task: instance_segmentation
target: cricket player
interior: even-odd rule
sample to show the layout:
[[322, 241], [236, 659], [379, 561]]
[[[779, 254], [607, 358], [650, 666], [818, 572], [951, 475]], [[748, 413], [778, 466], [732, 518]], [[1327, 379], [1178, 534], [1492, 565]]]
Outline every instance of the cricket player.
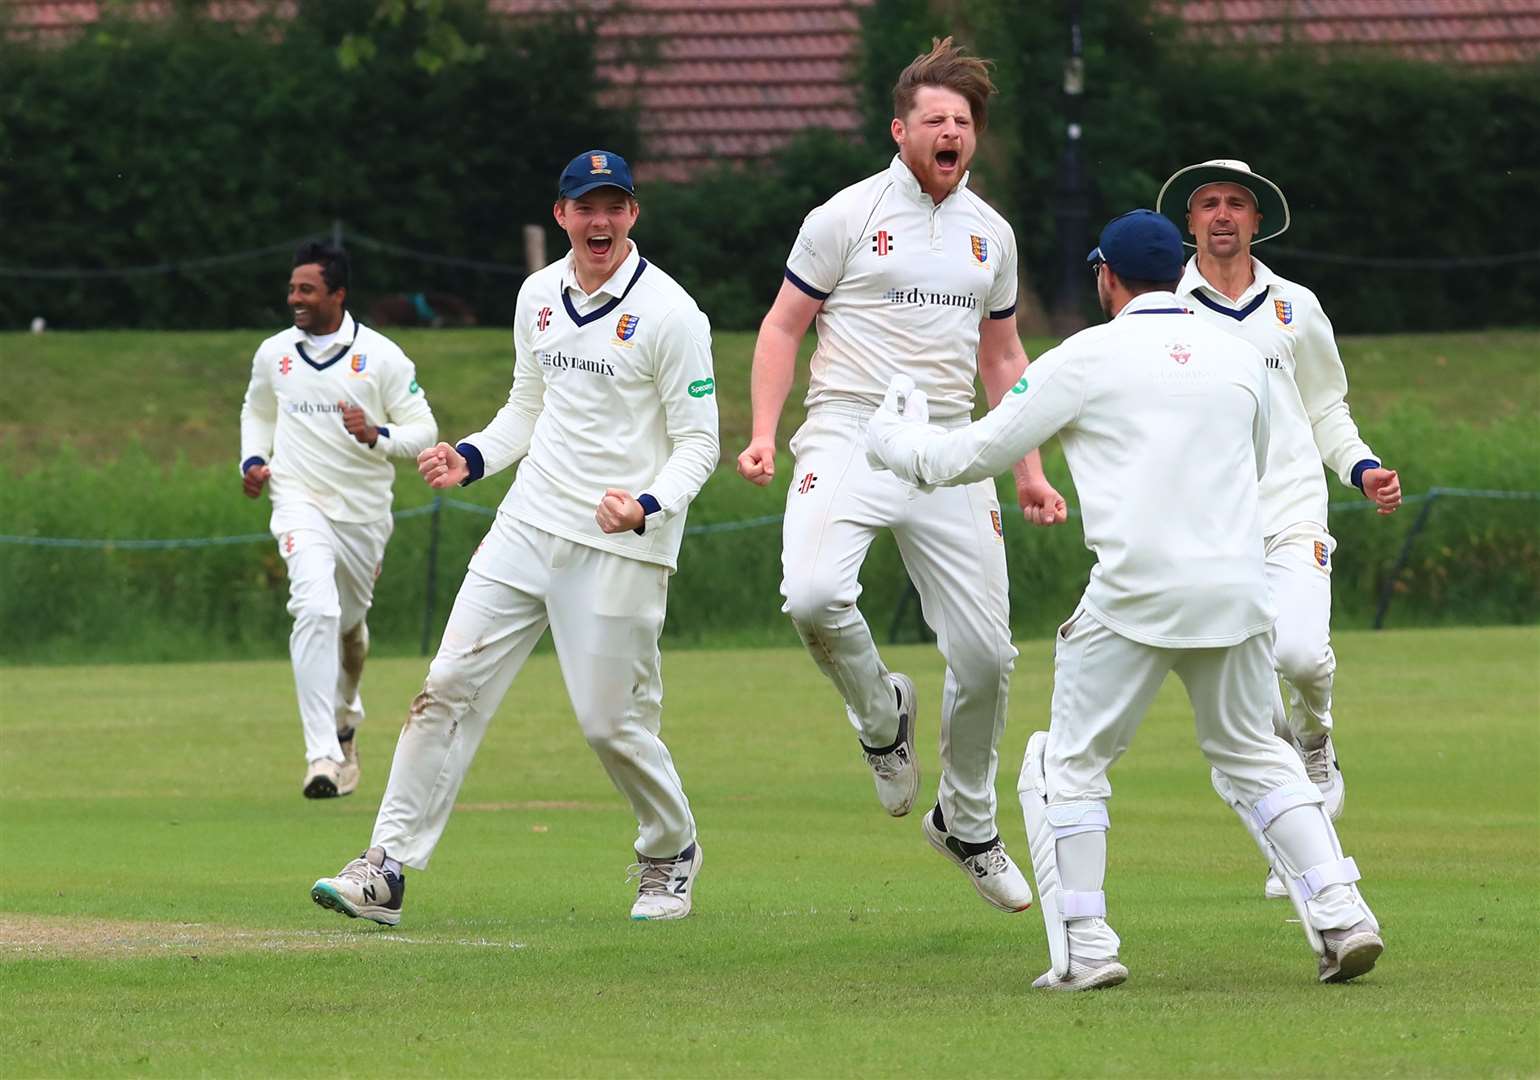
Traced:
[[597, 149], [576, 156], [560, 176], [554, 215], [572, 243], [568, 257], [530, 275], [519, 292], [515, 317], [516, 373], [508, 401], [486, 428], [453, 446], [441, 442], [418, 457], [421, 474], [434, 489], [467, 484], [522, 462], [490, 532], [474, 554], [421, 692], [411, 704], [368, 850], [334, 877], [315, 882], [311, 896], [321, 906], [388, 925], [399, 923], [406, 867], [426, 869], [487, 725], [547, 625], [583, 735], [637, 817], [634, 920], [677, 919], [689, 914], [702, 855], [691, 810], [668, 749], [659, 736], [662, 693], [660, 648], [669, 575], [676, 567], [687, 507], [718, 462], [718, 422], [708, 321], [682, 287], [642, 257], [629, 235], [640, 213], [629, 167], [619, 155]]
[[1247, 810], [1250, 826], [1294, 898], [1323, 981], [1344, 981], [1370, 970], [1383, 948], [1376, 922], [1356, 888], [1357, 864], [1343, 856], [1320, 789], [1308, 780], [1302, 761], [1272, 730], [1274, 614], [1264, 574], [1257, 479], [1268, 465], [1270, 387], [1263, 357], [1252, 346], [1196, 317], [1173, 293], [1182, 272], [1182, 244], [1175, 225], [1152, 210], [1135, 210], [1109, 222], [1090, 258], [1109, 323], [1080, 332], [1038, 359], [1002, 404], [974, 425], [948, 431], [926, 423], [926, 397], [900, 376], [867, 431], [874, 460], [917, 487], [973, 483], [1000, 471], [1057, 432], [1081, 498], [1086, 543], [1097, 559], [1079, 606], [1058, 631], [1050, 729], [1030, 737], [1019, 785], [1052, 965], [1033, 985], [1055, 991], [1113, 986], [1127, 979], [1104, 895], [1110, 768], [1127, 748], [1152, 698], [1171, 670], [1182, 679], [1194, 710], [1199, 746]]
[[[923, 819], [923, 833], [935, 849], [963, 870], [985, 901], [1009, 913], [1030, 907], [1031, 892], [997, 835], [994, 783], [1015, 650], [1011, 642], [1002, 520], [992, 479], [948, 490], [924, 491], [866, 466], [863, 431], [894, 373], [909, 372], [930, 397], [935, 423], [956, 428], [970, 419], [977, 374], [992, 405], [1019, 379], [1028, 362], [1016, 330], [1017, 260], [1013, 231], [1004, 219], [968, 188], [968, 170], [993, 92], [987, 64], [946, 39], [904, 68], [895, 87], [891, 132], [898, 150], [887, 169], [836, 194], [808, 215], [790, 252], [783, 284], [757, 338], [752, 373], [753, 435], [737, 464], [743, 478], [764, 486], [774, 477], [777, 423], [792, 382], [799, 343], [815, 318], [817, 328], [805, 422], [790, 442], [794, 461], [784, 520], [782, 592], [786, 610], [814, 660], [842, 696], [884, 809], [895, 817], [909, 813], [921, 783], [913, 742], [918, 706], [912, 679], [885, 667], [858, 606], [858, 571], [879, 529], [891, 529], [947, 664], [940, 713], [941, 774], [936, 805]], [[1016, 464], [1017, 494], [1026, 519], [1045, 526], [1065, 520], [1065, 502], [1044, 478], [1035, 450]]]
[[[1327, 527], [1328, 494], [1322, 462], [1375, 503], [1381, 516], [1395, 512], [1402, 498], [1398, 473], [1385, 467], [1361, 437], [1346, 402], [1347, 380], [1329, 321], [1313, 291], [1277, 275], [1251, 254], [1252, 245], [1283, 233], [1291, 217], [1281, 189], [1239, 160], [1212, 160], [1178, 170], [1161, 188], [1156, 207], [1192, 235], [1197, 251], [1186, 266], [1176, 293], [1204, 320], [1251, 343], [1265, 357], [1274, 407], [1268, 469], [1261, 481], [1261, 519], [1266, 548], [1266, 576], [1277, 610], [1275, 653], [1277, 669], [1290, 687], [1291, 708], [1286, 711], [1281, 694], [1275, 699], [1275, 728], [1298, 748], [1312, 781], [1320, 786], [1333, 820], [1344, 809], [1345, 789], [1332, 740], [1332, 688], [1336, 662], [1329, 638], [1332, 557], [1336, 544]], [[1270, 872], [1263, 893], [1272, 899], [1286, 896], [1285, 885]], [[1234, 806], [1235, 800], [1217, 770], [1213, 777], [1215, 789]]]
[[414, 458], [437, 439], [437, 426], [411, 362], [394, 342], [356, 321], [346, 308], [350, 263], [345, 250], [313, 241], [295, 254], [287, 293], [295, 326], [266, 340], [257, 348], [241, 413], [241, 469], [244, 494], [255, 499], [268, 486], [273, 509], [269, 524], [289, 574], [290, 652], [308, 763], [302, 784], [303, 795], [315, 799], [348, 795], [357, 789], [360, 775], [356, 733], [365, 716], [359, 686], [369, 642], [366, 618], [392, 527], [393, 458]]

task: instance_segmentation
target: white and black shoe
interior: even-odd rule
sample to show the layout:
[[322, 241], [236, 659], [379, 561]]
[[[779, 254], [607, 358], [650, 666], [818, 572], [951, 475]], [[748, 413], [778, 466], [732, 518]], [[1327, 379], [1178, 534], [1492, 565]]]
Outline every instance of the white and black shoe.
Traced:
[[922, 820], [922, 830], [931, 846], [965, 872], [980, 896], [997, 909], [1012, 913], [1026, 910], [1031, 907], [1033, 896], [1026, 880], [1006, 851], [998, 836], [983, 844], [964, 842], [947, 832], [939, 804]]
[[351, 861], [334, 877], [319, 879], [312, 887], [310, 894], [315, 904], [353, 918], [365, 918], [386, 926], [395, 926], [399, 923], [404, 895], [404, 875], [385, 868], [386, 853], [382, 847], [372, 847], [359, 857]]
[[1318, 975], [1320, 981], [1334, 983], [1347, 981], [1371, 971], [1384, 950], [1384, 943], [1375, 925], [1367, 919], [1347, 928], [1323, 930], [1321, 934], [1327, 952], [1319, 958]]
[[1051, 968], [1032, 983], [1034, 988], [1056, 991], [1077, 991], [1103, 989], [1119, 985], [1128, 979], [1128, 969], [1114, 957], [1103, 960], [1094, 959], [1084, 960], [1071, 956], [1068, 975], [1061, 980]]
[[630, 919], [641, 921], [653, 921], [683, 918], [691, 913], [693, 886], [703, 862], [701, 847], [697, 841], [672, 859], [654, 859], [638, 855], [638, 861], [628, 868], [627, 882], [637, 881], [637, 897], [631, 909]]
[[865, 760], [872, 772], [879, 802], [891, 816], [902, 817], [910, 812], [919, 790], [920, 774], [914, 747], [913, 735], [916, 695], [913, 681], [906, 675], [894, 673], [888, 676], [893, 686], [897, 705], [898, 721], [897, 739], [887, 747], [874, 748], [861, 743]]
[[327, 758], [322, 758], [309, 762], [302, 784], [302, 792], [305, 797], [311, 799], [322, 799], [338, 797], [343, 781], [343, 764]]

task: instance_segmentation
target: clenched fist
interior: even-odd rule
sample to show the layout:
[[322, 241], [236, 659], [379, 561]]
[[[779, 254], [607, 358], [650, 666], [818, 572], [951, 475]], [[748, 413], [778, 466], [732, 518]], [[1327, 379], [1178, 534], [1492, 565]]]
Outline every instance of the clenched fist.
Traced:
[[379, 437], [378, 427], [369, 423], [362, 408], [340, 400], [338, 404], [344, 425], [349, 434], [366, 446], [374, 446]]
[[424, 480], [434, 489], [447, 489], [458, 485], [468, 478], [469, 472], [465, 459], [454, 446], [441, 442], [419, 453], [417, 460], [418, 468]]

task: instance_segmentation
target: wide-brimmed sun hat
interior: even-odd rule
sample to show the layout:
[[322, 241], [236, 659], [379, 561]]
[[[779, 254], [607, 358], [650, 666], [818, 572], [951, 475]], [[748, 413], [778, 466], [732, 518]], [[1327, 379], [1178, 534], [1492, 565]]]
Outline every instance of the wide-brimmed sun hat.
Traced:
[[[1156, 201], [1156, 209], [1176, 223], [1186, 236], [1186, 215], [1192, 199], [1198, 190], [1210, 184], [1223, 182], [1236, 184], [1250, 191], [1257, 203], [1261, 218], [1261, 227], [1251, 243], [1256, 244], [1280, 235], [1289, 227], [1290, 217], [1287, 201], [1276, 184], [1252, 170], [1247, 162], [1236, 159], [1213, 159], [1178, 170], [1162, 186]], [[1187, 247], [1195, 247], [1193, 240], [1183, 240]]]

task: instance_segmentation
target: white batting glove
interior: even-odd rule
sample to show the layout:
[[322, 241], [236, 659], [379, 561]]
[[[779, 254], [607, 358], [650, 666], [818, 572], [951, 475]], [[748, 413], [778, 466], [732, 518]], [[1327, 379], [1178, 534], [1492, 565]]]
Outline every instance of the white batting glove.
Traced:
[[873, 471], [890, 470], [901, 479], [916, 486], [925, 487], [917, 475], [918, 450], [937, 429], [929, 424], [928, 399], [924, 391], [918, 389], [911, 377], [901, 374], [893, 377], [886, 392], [883, 404], [873, 415], [868, 425], [866, 459]]

